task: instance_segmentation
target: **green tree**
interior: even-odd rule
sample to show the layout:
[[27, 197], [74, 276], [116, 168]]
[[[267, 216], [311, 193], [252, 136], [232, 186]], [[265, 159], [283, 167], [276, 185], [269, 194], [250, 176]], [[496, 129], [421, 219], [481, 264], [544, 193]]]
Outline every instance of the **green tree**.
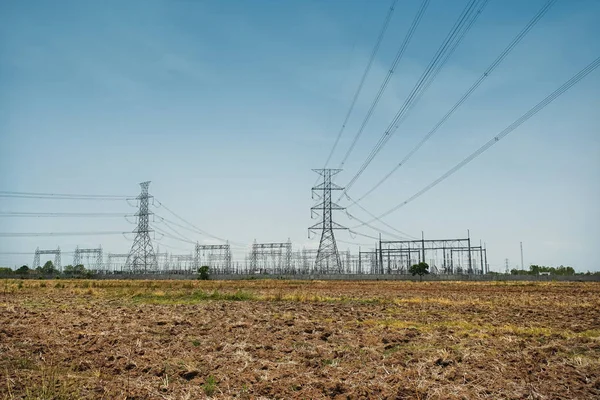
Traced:
[[423, 275], [429, 274], [429, 268], [428, 264], [424, 262], [420, 262], [419, 264], [415, 264], [410, 267], [409, 271], [413, 276], [417, 275], [421, 276], [420, 277], [421, 282], [422, 280]]
[[209, 266], [202, 266], [198, 269], [199, 275], [200, 273], [199, 279], [202, 280], [208, 280], [209, 278]]
[[13, 272], [13, 270], [11, 268], [7, 267], [0, 267], [0, 274], [7, 274], [5, 275], [12, 274]]
[[81, 275], [85, 274], [87, 271], [83, 264], [79, 264], [74, 267], [74, 274]]
[[28, 274], [30, 270], [28, 266], [27, 265], [23, 265], [15, 271], [17, 274], [21, 274], [23, 275]]
[[566, 267], [562, 265], [557, 268], [556, 269], [556, 274], [559, 275], [574, 275], [575, 273], [574, 269], [573, 268], [569, 266]]
[[510, 273], [513, 275], [530, 275], [532, 274], [531, 271], [526, 270], [512, 269], [511, 269]]
[[558, 267], [552, 267], [536, 265], [530, 265], [529, 271], [520, 271], [524, 274], [537, 275], [547, 272], [553, 275], [575, 275], [575, 271], [572, 267], [568, 266], [564, 266], [562, 265]]
[[72, 275], [74, 272], [74, 267], [72, 265], [68, 265], [63, 268], [63, 273], [66, 275]]
[[44, 274], [52, 274], [60, 272], [55, 268], [55, 267], [52, 261], [48, 260], [41, 269], [41, 272]]

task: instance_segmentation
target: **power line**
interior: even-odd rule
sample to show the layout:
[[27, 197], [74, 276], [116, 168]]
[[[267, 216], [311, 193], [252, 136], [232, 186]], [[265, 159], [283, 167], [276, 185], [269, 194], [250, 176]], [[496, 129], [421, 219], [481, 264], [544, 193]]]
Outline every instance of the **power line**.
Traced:
[[[201, 232], [194, 228], [190, 228], [156, 214], [153, 215], [158, 218], [162, 221], [167, 225], [174, 225], [180, 228], [185, 229], [192, 232], [206, 236], [203, 232]], [[169, 226], [169, 228], [178, 234], [182, 237], [191, 242], [191, 239], [188, 238], [184, 235], [175, 230], [172, 226]], [[245, 245], [238, 243], [234, 243], [234, 245], [230, 247], [244, 248], [246, 247]], [[230, 241], [226, 241], [227, 243], [231, 245]], [[195, 243], [197, 242], [192, 242]]]
[[160, 246], [162, 247], [163, 246], [171, 249], [183, 251], [190, 251], [190, 249], [187, 249], [179, 247], [168, 245], [164, 243], [160, 242]]
[[[177, 235], [182, 238], [189, 242], [194, 242], [190, 238], [182, 234], [170, 225], [165, 218], [155, 215], [155, 217], [159, 218], [166, 227], [168, 228]], [[154, 227], [155, 229], [159, 229], [155, 225]]]
[[379, 238], [377, 237], [365, 234], [352, 230], [349, 230], [350, 233], [356, 235], [358, 235], [364, 237], [370, 238], [375, 240], [379, 240]]
[[371, 53], [368, 63], [362, 76], [349, 108], [337, 136], [333, 146], [328, 156], [324, 166], [325, 169], [332, 157], [354, 108], [358, 99], [376, 56], [393, 14], [397, 0], [393, 0], [385, 19], [381, 30], [379, 34], [375, 45]]
[[370, 243], [359, 243], [347, 241], [339, 239], [336, 240], [341, 243], [353, 245], [360, 246], [370, 246], [374, 244]]
[[[545, 107], [597, 68], [600, 64], [600, 57], [598, 57], [548, 96], [499, 133], [470, 155], [444, 174], [406, 200], [378, 216], [378, 219], [388, 215], [419, 197], [452, 175], [495, 144]], [[376, 219], [372, 219], [369, 223], [373, 222]]]
[[86, 197], [64, 196], [60, 196], [52, 195], [48, 196], [40, 195], [28, 195], [6, 194], [0, 194], [0, 198], [11, 198], [34, 199], [40, 199], [63, 200], [79, 200], [102, 201], [120, 201], [127, 200], [127, 197]]
[[479, 9], [477, 6], [479, 0], [471, 0], [467, 5], [453, 27], [421, 76], [406, 99], [403, 105], [380, 138], [360, 168], [347, 185], [342, 195], [346, 193], [354, 184], [389, 140], [395, 131], [404, 120], [411, 109], [415, 106], [422, 95], [427, 89], [474, 23], [487, 4], [489, 0], [482, 0]]
[[226, 243], [228, 242], [240, 246], [245, 246], [239, 243], [229, 241], [212, 234], [199, 228], [183, 218], [178, 215], [161, 202], [156, 199], [155, 200], [159, 205], [178, 219], [194, 229], [199, 233], [205, 236], [207, 236]]
[[346, 211], [347, 216], [351, 219], [361, 222], [361, 226], [365, 226], [365, 225], [370, 228], [379, 233], [380, 233], [393, 237], [402, 239], [406, 239], [406, 237], [404, 236], [400, 236], [396, 234], [388, 232], [382, 229], [376, 227], [367, 222], [366, 222]]
[[183, 242], [192, 244], [196, 244], [196, 242], [191, 240], [184, 237], [178, 237], [166, 231], [161, 229], [154, 226], [154, 229], [162, 235], [169, 238]]
[[79, 213], [57, 212], [21, 212], [5, 211], [7, 212], [0, 211], [0, 217], [128, 217], [135, 216], [135, 214], [115, 213], [102, 212], [94, 213]]
[[[384, 231], [372, 226], [351, 214], [347, 210], [346, 213], [352, 218], [362, 223], [358, 226], [364, 226], [364, 225], [368, 226], [377, 231], [391, 236], [399, 237], [403, 239], [408, 239], [406, 238], [414, 239], [418, 238], [405, 232], [399, 230], [384, 221], [363, 207], [362, 205], [358, 204], [359, 208], [362, 210], [375, 220], [398, 233], [400, 236]], [[350, 199], [350, 196], [345, 195]]]
[[46, 198], [69, 199], [90, 199], [107, 200], [112, 199], [117, 200], [121, 200], [135, 196], [112, 195], [84, 194], [75, 194], [53, 193], [27, 192], [9, 191], [0, 191], [0, 197], [34, 198]]
[[[37, 253], [33, 252], [0, 252], [0, 255], [34, 255]], [[61, 249], [61, 254], [73, 254], [76, 252], [72, 251], [62, 251]]]
[[29, 237], [52, 236], [85, 236], [108, 235], [125, 234], [131, 232], [115, 231], [98, 231], [94, 232], [0, 232], [0, 237]]
[[537, 23], [554, 4], [557, 0], [549, 0], [544, 5], [537, 13], [490, 65], [483, 73], [462, 96], [448, 111], [413, 149], [409, 151], [407, 155], [386, 175], [376, 184], [358, 199], [347, 207], [351, 207], [364, 199], [384, 183], [388, 179], [417, 152], [438, 130], [450, 117], [471, 95], [489, 76], [502, 62], [506, 57]]
[[407, 239], [406, 237], [400, 236], [375, 227], [364, 221], [348, 213], [349, 218], [354, 219], [360, 222], [361, 222], [361, 226], [366, 226], [374, 230], [379, 233], [398, 239]]
[[362, 134], [381, 98], [394, 73], [408, 46], [416, 29], [417, 28], [430, 1], [431, 0], [423, 0], [423, 1], [396, 55], [391, 67], [381, 85], [378, 92], [367, 113], [359, 129], [355, 135], [348, 150], [345, 154], [340, 164], [339, 168], [342, 168], [353, 150], [358, 140]]

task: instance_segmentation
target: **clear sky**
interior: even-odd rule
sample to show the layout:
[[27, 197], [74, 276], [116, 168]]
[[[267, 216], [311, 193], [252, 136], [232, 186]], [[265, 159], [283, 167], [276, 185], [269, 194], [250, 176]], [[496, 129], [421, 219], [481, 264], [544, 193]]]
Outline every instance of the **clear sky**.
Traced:
[[[307, 239], [307, 227], [317, 221], [310, 219], [311, 187], [332, 146], [391, 2], [387, 0], [253, 1], [237, 0], [30, 1], [0, 1], [0, 190], [60, 193], [136, 195], [141, 181], [152, 180], [150, 190], [162, 203], [204, 230], [240, 243], [293, 240], [295, 247], [317, 247], [318, 238]], [[600, 69], [595, 72], [452, 177], [384, 219], [399, 230], [428, 238], [464, 237], [469, 228], [473, 239], [487, 244], [491, 269], [502, 270], [507, 257], [512, 268], [520, 263], [519, 242], [524, 242], [525, 264], [570, 265], [580, 271], [600, 270]], [[600, 55], [600, 0], [559, 0], [498, 68], [417, 155], [362, 204], [376, 215], [403, 201], [474, 151]], [[437, 122], [544, 4], [542, 0], [492, 0], [434, 82], [349, 194], [357, 198], [395, 165]], [[404, 101], [408, 93], [463, 9], [466, 0], [432, 0], [381, 102], [337, 182], [342, 186], [353, 176]], [[419, 6], [418, 0], [399, 0], [376, 60], [331, 164], [338, 165], [372, 101]], [[122, 218], [0, 218], [0, 232], [130, 231], [135, 227]], [[102, 245], [106, 252], [127, 252], [131, 244], [124, 236], [0, 238], [0, 253], [60, 247], [64, 250]], [[51, 212], [134, 212], [125, 201], [79, 201], [0, 198], [0, 211]], [[0, 254], [0, 265], [31, 263], [32, 256]], [[174, 252], [187, 253], [192, 246], [165, 238], [157, 243], [182, 248]], [[337, 232], [340, 240], [373, 244], [373, 240]], [[211, 244], [214, 240], [181, 230], [188, 238]], [[335, 219], [345, 226], [357, 225], [342, 212]], [[361, 218], [369, 218], [355, 206], [349, 210]], [[378, 235], [362, 226], [361, 233]], [[340, 242], [340, 249], [357, 247]]]

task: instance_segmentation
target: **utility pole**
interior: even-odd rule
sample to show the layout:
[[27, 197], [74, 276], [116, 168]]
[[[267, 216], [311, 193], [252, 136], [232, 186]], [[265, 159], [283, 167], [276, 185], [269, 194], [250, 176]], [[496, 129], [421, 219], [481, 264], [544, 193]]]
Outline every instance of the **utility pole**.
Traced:
[[524, 270], [523, 252], [523, 242], [520, 242], [520, 246], [521, 260], [521, 270]]
[[315, 262], [315, 269], [327, 273], [333, 271], [338, 272], [342, 272], [342, 265], [333, 231], [335, 230], [348, 229], [332, 221], [332, 210], [343, 210], [344, 208], [333, 202], [331, 196], [332, 190], [341, 190], [345, 189], [333, 183], [331, 177], [341, 172], [341, 169], [314, 169], [312, 170], [323, 177], [323, 182], [312, 188], [313, 196], [316, 194], [321, 202], [311, 208], [311, 218], [317, 213], [321, 213], [322, 221], [309, 227], [309, 234], [321, 229], [321, 238]]
[[510, 270], [509, 269], [509, 261], [507, 257], [505, 260], [505, 273], [508, 274], [509, 274]]
[[[380, 265], [378, 273], [381, 274], [383, 274], [384, 269], [383, 264], [383, 259], [382, 244], [382, 240], [381, 233], [379, 233], [379, 250], [378, 254], [379, 254]], [[389, 258], [389, 254], [388, 252], [388, 256]]]
[[480, 248], [479, 246], [480, 254], [480, 260], [481, 270], [481, 274], [485, 274], [485, 266], [483, 262], [483, 249], [482, 242], [480, 239]]
[[133, 272], [153, 270], [158, 270], [158, 265], [155, 253], [152, 244], [149, 233], [154, 231], [150, 228], [149, 221], [149, 216], [153, 214], [149, 209], [149, 199], [153, 197], [148, 192], [150, 181], [140, 183], [141, 191], [140, 195], [137, 197], [139, 210], [135, 215], [138, 219], [138, 223], [137, 228], [133, 231], [136, 235], [127, 259], [126, 265], [126, 269]]
[[422, 241], [421, 245], [422, 249], [422, 262], [426, 263], [425, 246], [424, 235], [424, 231], [422, 231]]
[[472, 264], [471, 245], [470, 232], [468, 229], [468, 256], [469, 274], [473, 273], [472, 268]]
[[485, 265], [486, 273], [489, 273], [489, 267], [487, 259], [487, 246], [485, 242], [484, 244], [484, 249], [485, 261]]

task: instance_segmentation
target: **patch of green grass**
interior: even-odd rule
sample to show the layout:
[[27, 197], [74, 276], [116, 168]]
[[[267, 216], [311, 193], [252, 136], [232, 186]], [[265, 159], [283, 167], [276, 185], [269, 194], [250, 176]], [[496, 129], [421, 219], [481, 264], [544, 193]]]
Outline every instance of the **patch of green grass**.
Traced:
[[217, 383], [215, 378], [212, 375], [207, 378], [205, 383], [202, 386], [203, 389], [205, 393], [209, 397], [213, 395], [216, 389], [216, 387]]
[[138, 293], [131, 298], [135, 302], [169, 305], [174, 304], [192, 304], [204, 301], [214, 300], [221, 301], [243, 301], [254, 300], [258, 298], [253, 293], [241, 290], [231, 293], [214, 290], [212, 292], [197, 290], [190, 293], [183, 292], [171, 293], [158, 292], [148, 293]]
[[198, 347], [200, 345], [200, 341], [196, 340], [193, 340], [192, 343], [193, 346]]
[[211, 292], [205, 292], [200, 290], [193, 292], [191, 298], [199, 300], [214, 300], [237, 301], [244, 301], [256, 299], [252, 293], [240, 290], [233, 293], [226, 293], [220, 292], [216, 289]]
[[401, 346], [399, 345], [394, 345], [394, 346], [384, 350], [383, 352], [384, 356], [388, 356], [395, 353], [401, 349]]
[[35, 365], [33, 360], [29, 358], [23, 357], [17, 357], [12, 359], [8, 358], [4, 358], [1, 360], [3, 364], [7, 362], [8, 364], [6, 365], [10, 365], [11, 369], [35, 369]]

